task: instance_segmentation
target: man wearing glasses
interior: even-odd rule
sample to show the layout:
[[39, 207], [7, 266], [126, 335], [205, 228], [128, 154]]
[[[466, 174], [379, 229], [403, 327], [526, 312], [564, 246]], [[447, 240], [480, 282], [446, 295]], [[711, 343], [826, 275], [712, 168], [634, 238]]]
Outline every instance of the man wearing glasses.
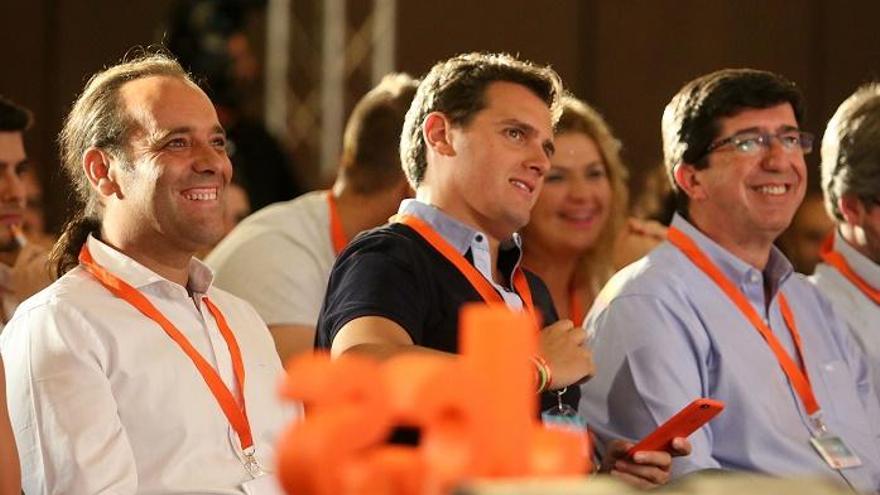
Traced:
[[880, 332], [877, 327], [880, 320], [880, 139], [880, 84], [871, 84], [861, 88], [843, 102], [829, 122], [823, 137], [822, 148], [822, 185], [826, 208], [836, 225], [836, 233], [824, 242], [821, 252], [822, 260], [811, 280], [832, 302], [834, 307], [844, 318], [873, 366], [875, 387], [880, 386]]
[[601, 439], [643, 437], [698, 396], [725, 401], [726, 411], [691, 436], [693, 455], [673, 460], [673, 476], [709, 469], [747, 470], [782, 476], [830, 477], [864, 492], [880, 489], [880, 407], [874, 395], [867, 363], [830, 305], [811, 284], [794, 274], [790, 263], [772, 243], [789, 224], [804, 195], [807, 180], [804, 154], [811, 152], [813, 137], [798, 128], [803, 117], [802, 96], [792, 82], [769, 72], [742, 69], [717, 71], [686, 84], [666, 107], [662, 123], [665, 163], [680, 202], [666, 241], [644, 258], [616, 275], [600, 294], [586, 322], [596, 366], [596, 376], [582, 387], [581, 411]]

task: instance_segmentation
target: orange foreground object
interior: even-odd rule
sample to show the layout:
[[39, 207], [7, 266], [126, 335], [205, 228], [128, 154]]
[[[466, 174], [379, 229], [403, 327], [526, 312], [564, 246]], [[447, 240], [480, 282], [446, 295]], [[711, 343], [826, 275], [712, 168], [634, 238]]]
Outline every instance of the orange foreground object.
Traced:
[[[454, 358], [412, 353], [398, 356], [382, 363], [351, 355], [331, 361], [327, 353], [304, 356], [291, 361], [281, 393], [284, 398], [304, 402], [306, 418], [289, 426], [280, 439], [277, 451], [279, 479], [286, 493], [302, 495], [436, 495], [448, 493], [465, 479], [501, 477], [566, 476], [588, 473], [590, 460], [583, 451], [585, 433], [546, 428], [537, 420], [537, 396], [534, 390], [534, 369], [529, 359], [537, 349], [537, 331], [534, 321], [525, 314], [512, 312], [502, 305], [473, 304], [462, 309], [460, 355]], [[387, 445], [386, 441], [394, 426], [418, 427], [422, 435], [419, 446]]]

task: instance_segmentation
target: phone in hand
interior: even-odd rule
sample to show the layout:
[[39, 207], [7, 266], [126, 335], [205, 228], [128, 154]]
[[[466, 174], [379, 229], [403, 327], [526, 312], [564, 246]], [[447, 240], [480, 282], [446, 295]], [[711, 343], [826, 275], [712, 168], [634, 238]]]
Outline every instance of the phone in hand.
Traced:
[[705, 398], [699, 398], [690, 403], [634, 446], [628, 450], [627, 456], [631, 457], [638, 451], [672, 451], [672, 440], [677, 437], [687, 437], [722, 411], [725, 405], [722, 401]]

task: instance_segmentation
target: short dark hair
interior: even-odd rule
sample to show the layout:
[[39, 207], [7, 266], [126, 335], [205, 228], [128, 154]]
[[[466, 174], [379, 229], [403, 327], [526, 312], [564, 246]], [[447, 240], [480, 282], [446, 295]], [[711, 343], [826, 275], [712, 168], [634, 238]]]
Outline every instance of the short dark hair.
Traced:
[[765, 71], [750, 69], [724, 69], [700, 77], [684, 85], [665, 108], [662, 119], [662, 131], [664, 158], [667, 173], [678, 200], [678, 210], [686, 215], [687, 197], [679, 188], [674, 179], [674, 169], [683, 162], [702, 170], [708, 166], [706, 156], [708, 148], [718, 137], [720, 119], [733, 116], [745, 109], [763, 109], [786, 103], [790, 103], [799, 126], [804, 118], [803, 96], [793, 82], [780, 75]]
[[384, 190], [397, 183], [404, 176], [400, 163], [399, 142], [405, 116], [418, 87], [418, 81], [403, 73], [386, 75], [378, 85], [361, 98], [354, 108], [347, 122], [344, 135], [340, 174], [357, 194], [370, 194]]
[[20, 106], [8, 99], [0, 95], [0, 132], [23, 132], [31, 127], [33, 119], [30, 111]]
[[835, 221], [845, 220], [838, 206], [839, 197], [850, 193], [867, 205], [872, 205], [875, 200], [880, 199], [880, 84], [873, 83], [861, 87], [841, 104], [828, 123], [823, 137], [821, 151], [821, 182], [825, 200], [826, 209]]
[[530, 90], [549, 106], [555, 124], [561, 112], [559, 101], [562, 94], [562, 83], [557, 73], [549, 67], [536, 65], [507, 54], [468, 53], [435, 64], [422, 81], [406, 116], [400, 142], [400, 153], [401, 163], [412, 187], [416, 188], [424, 177], [426, 166], [426, 145], [422, 132], [422, 123], [431, 112], [440, 112], [446, 115], [454, 125], [466, 126], [475, 114], [485, 108], [485, 90], [490, 83], [502, 81], [522, 85]]

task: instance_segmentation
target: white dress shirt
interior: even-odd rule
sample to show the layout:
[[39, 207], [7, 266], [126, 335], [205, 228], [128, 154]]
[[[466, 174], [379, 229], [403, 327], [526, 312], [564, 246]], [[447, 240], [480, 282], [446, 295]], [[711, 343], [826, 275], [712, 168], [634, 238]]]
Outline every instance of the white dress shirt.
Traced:
[[326, 191], [315, 191], [286, 202], [273, 204], [254, 213], [237, 225], [205, 258], [205, 263], [215, 272], [215, 285], [251, 303], [268, 325], [299, 325], [314, 326], [317, 321], [330, 273], [336, 257], [331, 238], [331, 223]]
[[[159, 326], [105, 288], [80, 266], [20, 305], [0, 339], [0, 347], [6, 367], [10, 413], [21, 459], [24, 491], [29, 494], [160, 493], [238, 494], [251, 477], [245, 468], [239, 439], [192, 361]], [[244, 396], [259, 463], [271, 472], [274, 459], [273, 447], [278, 431], [291, 417], [291, 408], [282, 407], [275, 392], [282, 369], [269, 332], [250, 304], [211, 286], [212, 274], [206, 266], [193, 258], [189, 270], [189, 290], [167, 280], [90, 236], [87, 244], [96, 262], [143, 293], [158, 310], [168, 318], [215, 369], [237, 397], [242, 396], [235, 384], [228, 348], [202, 298], [206, 294], [224, 315], [241, 349], [245, 371]]]

